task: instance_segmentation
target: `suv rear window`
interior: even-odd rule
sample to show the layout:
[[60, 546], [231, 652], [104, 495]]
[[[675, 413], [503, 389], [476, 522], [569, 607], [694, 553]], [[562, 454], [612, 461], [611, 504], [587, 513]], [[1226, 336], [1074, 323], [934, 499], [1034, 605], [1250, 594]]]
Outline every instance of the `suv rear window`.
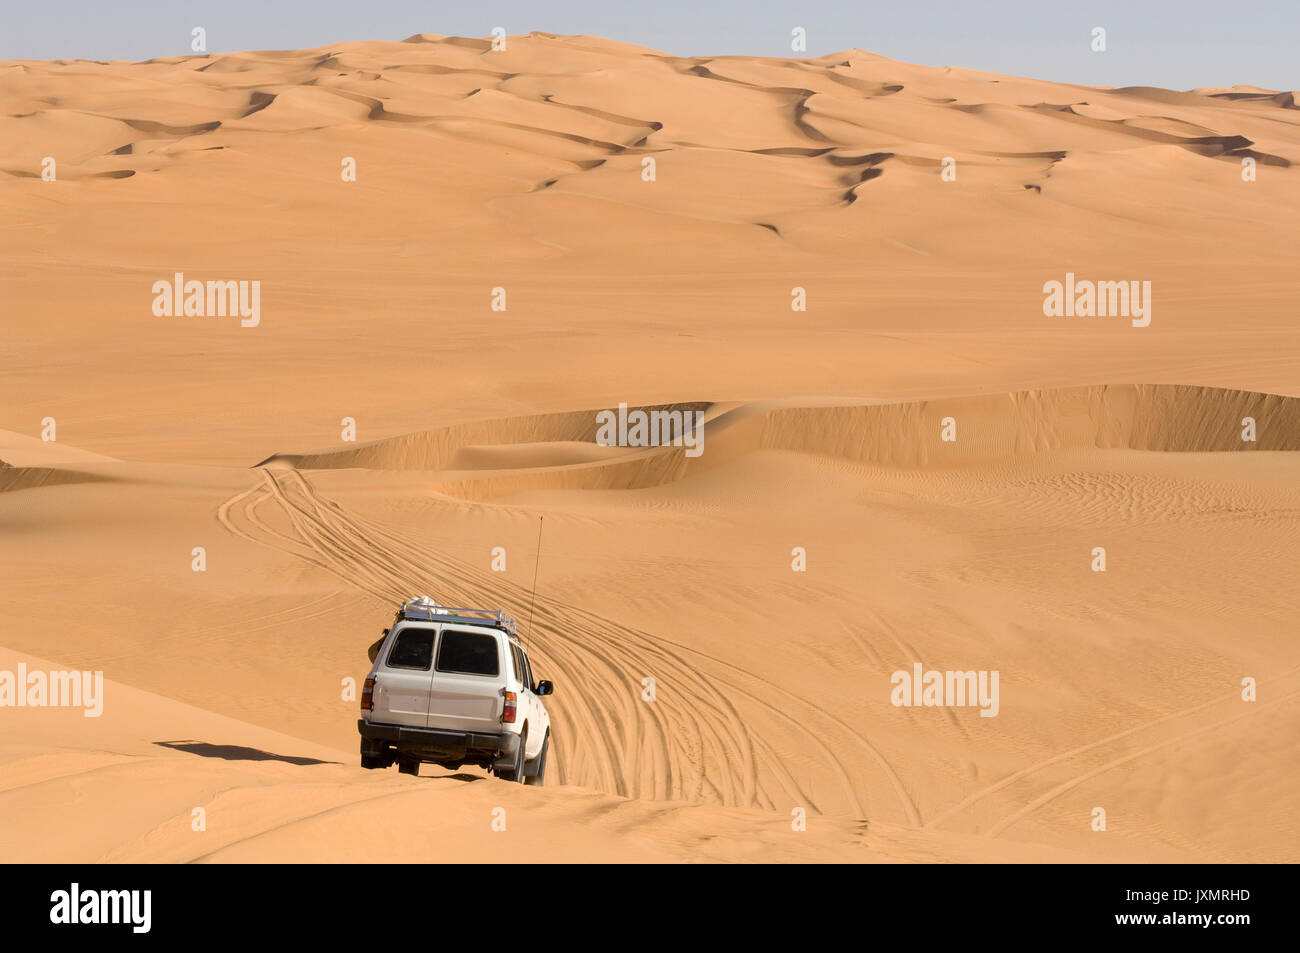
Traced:
[[497, 640], [494, 636], [453, 630], [444, 630], [438, 652], [437, 669], [441, 672], [490, 676], [499, 675], [499, 663]]
[[387, 665], [393, 667], [429, 670], [432, 659], [435, 630], [426, 628], [408, 628], [401, 631], [388, 655]]

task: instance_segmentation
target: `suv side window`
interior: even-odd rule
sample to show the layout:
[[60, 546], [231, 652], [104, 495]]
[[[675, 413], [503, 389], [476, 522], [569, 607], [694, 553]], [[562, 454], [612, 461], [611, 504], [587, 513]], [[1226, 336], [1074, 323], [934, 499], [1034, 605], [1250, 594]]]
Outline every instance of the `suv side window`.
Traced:
[[387, 666], [391, 668], [407, 668], [428, 671], [432, 663], [433, 647], [436, 630], [431, 628], [406, 628], [399, 633], [387, 656]]
[[510, 645], [516, 677], [526, 689], [532, 690], [533, 685], [531, 669], [525, 651], [517, 644], [512, 642]]
[[521, 679], [526, 687], [531, 691], [535, 685], [531, 670], [531, 666], [525, 651], [520, 647], [518, 651], [522, 661], [522, 672]]
[[440, 672], [489, 676], [497, 676], [500, 670], [499, 657], [496, 637], [491, 635], [444, 629], [438, 653], [437, 668]]

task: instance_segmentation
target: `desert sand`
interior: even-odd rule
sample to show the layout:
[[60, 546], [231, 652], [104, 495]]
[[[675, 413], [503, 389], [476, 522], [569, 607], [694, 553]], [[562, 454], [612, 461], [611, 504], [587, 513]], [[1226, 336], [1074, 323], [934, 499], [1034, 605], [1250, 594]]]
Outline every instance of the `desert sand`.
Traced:
[[[812, 59], [682, 58], [590, 36], [516, 35], [498, 52], [485, 40], [421, 34], [407, 40], [124, 62], [0, 62], [0, 321], [0, 667], [103, 671], [103, 711], [0, 707], [0, 857], [16, 861], [1177, 861], [1300, 861], [1300, 352], [1294, 259], [1300, 219], [1300, 119], [1291, 90], [1085, 87], [897, 62], [856, 49]], [[553, 679], [554, 762], [541, 789], [426, 765], [417, 779], [359, 768], [355, 700], [344, 693], [400, 599], [427, 592], [445, 603], [501, 607], [520, 619], [539, 677]], [[703, 412], [704, 448], [599, 446], [596, 414], [623, 404]], [[999, 672], [1000, 710], [893, 705], [891, 674], [924, 668]], [[1150, 321], [1044, 314], [1044, 283], [1065, 278], [1151, 282]], [[155, 283], [260, 281], [259, 318], [155, 314]], [[544, 528], [535, 605], [528, 623], [540, 518]]]

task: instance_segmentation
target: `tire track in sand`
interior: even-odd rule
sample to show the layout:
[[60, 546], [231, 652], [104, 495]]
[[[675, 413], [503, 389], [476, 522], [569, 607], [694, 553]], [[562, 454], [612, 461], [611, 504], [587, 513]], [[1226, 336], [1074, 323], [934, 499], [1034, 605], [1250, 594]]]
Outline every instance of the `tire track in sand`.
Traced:
[[[957, 816], [970, 813], [972, 807], [992, 795], [1012, 789], [1002, 800], [1025, 805], [998, 821], [986, 833], [996, 835], [1056, 797], [1105, 771], [1244, 717], [1260, 709], [1252, 709], [1242, 715], [1205, 723], [1203, 713], [1211, 709], [1242, 703], [1238, 692], [1234, 691], [1202, 703], [1167, 714], [1059, 753], [1021, 768], [996, 782], [973, 792], [961, 801], [927, 821], [923, 827], [934, 828]], [[1064, 765], [1071, 770], [1065, 780], [1050, 786], [1046, 792], [1039, 794], [1044, 783], [1031, 777], [1056, 765]], [[1198, 718], [1195, 724], [1158, 741], [1150, 736], [1170, 726], [1176, 728], [1178, 722]], [[1289, 687], [1300, 665], [1278, 675], [1278, 681], [1286, 679]], [[1141, 746], [1135, 751], [1126, 750], [1133, 742]], [[1292, 691], [1281, 700], [1289, 699], [1300, 692]], [[1070, 767], [1070, 762], [1080, 762], [1076, 767]], [[1100, 765], [1093, 763], [1096, 759], [1102, 760]]]

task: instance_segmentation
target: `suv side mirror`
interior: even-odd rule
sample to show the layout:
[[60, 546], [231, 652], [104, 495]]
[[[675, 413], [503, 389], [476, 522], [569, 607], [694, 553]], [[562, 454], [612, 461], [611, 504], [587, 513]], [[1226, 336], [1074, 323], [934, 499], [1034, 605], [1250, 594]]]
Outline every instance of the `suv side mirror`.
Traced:
[[377, 658], [378, 652], [391, 630], [388, 627], [382, 630], [381, 638], [370, 646], [367, 653], [370, 662], [373, 664]]
[[544, 680], [539, 682], [535, 690], [535, 694], [539, 696], [544, 696], [553, 694], [554, 688], [552, 681]]

